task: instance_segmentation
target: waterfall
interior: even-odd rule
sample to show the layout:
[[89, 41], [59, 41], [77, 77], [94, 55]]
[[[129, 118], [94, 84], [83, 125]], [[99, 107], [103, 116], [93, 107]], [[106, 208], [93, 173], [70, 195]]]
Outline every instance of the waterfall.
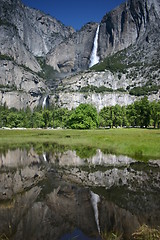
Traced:
[[98, 25], [95, 36], [94, 41], [94, 43], [90, 58], [90, 62], [89, 67], [91, 67], [96, 64], [99, 63], [99, 56], [97, 56], [98, 45], [98, 41], [99, 31], [100, 26]]
[[46, 107], [47, 99], [48, 96], [45, 96], [42, 104], [42, 108], [44, 109]]
[[90, 194], [91, 192], [91, 201], [95, 216], [95, 220], [97, 225], [98, 232], [100, 233], [99, 217], [98, 208], [98, 202], [100, 202], [100, 198], [99, 195], [98, 195], [91, 191]]
[[45, 162], [47, 162], [46, 153], [43, 153], [43, 158]]

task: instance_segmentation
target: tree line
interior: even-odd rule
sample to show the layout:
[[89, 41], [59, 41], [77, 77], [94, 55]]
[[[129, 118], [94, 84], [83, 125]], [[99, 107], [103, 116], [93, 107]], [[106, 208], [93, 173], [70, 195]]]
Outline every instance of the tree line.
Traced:
[[30, 108], [19, 110], [13, 108], [9, 109], [6, 105], [0, 107], [0, 127], [19, 128], [60, 128], [83, 129], [108, 128], [119, 127], [138, 127], [145, 128], [149, 127], [160, 128], [160, 101], [149, 102], [146, 96], [140, 100], [133, 103], [127, 106], [120, 106], [118, 105], [105, 107], [98, 113], [95, 107], [91, 105], [87, 104], [81, 104], [75, 109], [69, 110], [65, 108], [59, 108], [55, 106], [51, 106], [43, 109], [40, 107], [35, 108], [32, 112]]

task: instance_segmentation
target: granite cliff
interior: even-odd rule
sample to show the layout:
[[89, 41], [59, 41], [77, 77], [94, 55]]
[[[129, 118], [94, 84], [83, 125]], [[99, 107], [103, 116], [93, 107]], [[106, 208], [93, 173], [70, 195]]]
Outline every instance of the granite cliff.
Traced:
[[[159, 47], [160, 21], [159, 15], [160, 11], [160, 0], [130, 0], [127, 2], [122, 4], [118, 7], [105, 15], [100, 23], [100, 27], [98, 39], [98, 55], [100, 58], [102, 60], [108, 56], [122, 50], [127, 49], [127, 53], [126, 57], [131, 61], [150, 62], [157, 61], [159, 56]], [[50, 64], [55, 63], [56, 58], [57, 65], [62, 62], [63, 56], [67, 56], [67, 50], [71, 54], [68, 58], [72, 57], [72, 60], [75, 64], [77, 66], [75, 55], [75, 47], [79, 49], [82, 43], [81, 53], [87, 60], [84, 64], [83, 68], [87, 69], [89, 65], [89, 60], [91, 52], [93, 45], [93, 40], [96, 30], [97, 25], [93, 24], [94, 25], [89, 24], [84, 27], [78, 32], [72, 36], [68, 38], [67, 42], [65, 41], [51, 50], [47, 57]], [[63, 62], [63, 70], [65, 63], [67, 66], [67, 58]], [[83, 51], [84, 47], [87, 49], [87, 52]], [[62, 52], [61, 47], [63, 46], [63, 54]], [[73, 70], [73, 64], [71, 69], [69, 70]], [[77, 46], [73, 47], [74, 43]], [[81, 41], [79, 40], [81, 35]], [[62, 56], [59, 56], [61, 52]], [[83, 31], [85, 34], [84, 36]]]
[[[137, 99], [137, 88], [147, 89], [143, 95], [147, 94], [150, 100], [159, 99], [160, 77], [159, 61], [160, 57], [159, 47], [160, 25], [160, 0], [129, 0], [105, 15], [100, 23], [88, 23], [78, 31], [66, 26], [54, 18], [38, 10], [32, 9], [26, 6], [19, 0], [1, 0], [0, 5], [0, 95], [0, 104], [6, 103], [9, 107], [24, 108], [28, 106], [32, 108], [42, 103], [45, 96], [49, 95], [49, 104], [58, 104], [58, 106], [70, 108], [78, 106], [80, 102], [95, 104], [98, 110], [107, 105], [114, 105], [117, 103], [121, 105], [126, 105], [131, 103]], [[88, 70], [96, 31], [99, 24], [98, 45], [97, 54], [100, 59], [100, 63]]]
[[50, 16], [45, 14], [41, 11], [30, 8], [22, 4], [21, 0], [2, 0], [0, 4], [0, 15], [1, 19], [15, 26], [18, 32], [18, 34], [23, 43], [34, 56], [41, 56], [47, 54], [54, 46], [59, 44], [63, 40], [71, 35], [74, 31], [73, 27], [68, 27], [64, 26], [61, 22]]
[[55, 68], [56, 70], [64, 72], [75, 72], [87, 69], [89, 65], [91, 52], [92, 50], [95, 33], [97, 28], [97, 24], [95, 23], [88, 23], [79, 31], [76, 32], [70, 37], [53, 48], [47, 55], [47, 63]]
[[[160, 21], [159, 17], [160, 9], [160, 0], [130, 0], [127, 2], [122, 4], [114, 10], [104, 16], [101, 22], [100, 28], [99, 43], [99, 54], [102, 59], [108, 55], [132, 46], [143, 49], [144, 46], [150, 47], [150, 46], [154, 47], [155, 43], [150, 41], [154, 34], [155, 41], [156, 39], [155, 31], [158, 31], [157, 34], [159, 34], [159, 28]], [[143, 41], [143, 47], [141, 45]], [[150, 54], [154, 54], [151, 51]]]

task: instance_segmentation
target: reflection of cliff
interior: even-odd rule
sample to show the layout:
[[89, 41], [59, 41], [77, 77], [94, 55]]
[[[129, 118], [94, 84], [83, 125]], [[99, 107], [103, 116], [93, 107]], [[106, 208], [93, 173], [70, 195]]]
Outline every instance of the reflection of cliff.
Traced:
[[36, 166], [32, 166], [34, 167], [26, 167], [22, 169], [11, 170], [11, 171], [4, 172], [0, 174], [0, 199], [4, 199], [3, 200], [7, 199], [11, 199], [13, 198], [15, 194], [20, 193], [31, 187], [35, 185], [41, 180], [44, 178], [44, 171], [42, 171]]
[[110, 154], [104, 154], [101, 150], [97, 150], [95, 155], [91, 157], [81, 159], [78, 155], [77, 157], [76, 151], [69, 150], [63, 153], [56, 153], [52, 155], [48, 156], [48, 161], [56, 166], [59, 170], [63, 174], [65, 178], [84, 184], [88, 186], [105, 187], [107, 190], [114, 186], [128, 186], [129, 189], [135, 191], [139, 190], [152, 191], [154, 186], [154, 189], [159, 190], [160, 186], [159, 181], [160, 177], [159, 166], [156, 161], [145, 163], [135, 162], [137, 161], [126, 156], [118, 156]]
[[[85, 156], [85, 154], [83, 153], [81, 153], [87, 150], [84, 148], [81, 149], [82, 152], [77, 148], [76, 151], [72, 151], [70, 150], [66, 151], [63, 153], [59, 153], [51, 154], [49, 159], [51, 163], [55, 164], [57, 161], [58, 159], [58, 165], [61, 166], [69, 166], [67, 167], [76, 166], [80, 166], [84, 165], [91, 166], [101, 165], [106, 166], [125, 166], [130, 163], [135, 162], [135, 160], [129, 157], [121, 155], [119, 156], [117, 156], [113, 154], [104, 154], [100, 149], [94, 150], [96, 151], [91, 151], [91, 156]], [[83, 157], [80, 156], [83, 155]]]
[[[53, 225], [58, 225], [56, 229], [55, 228], [55, 233], [59, 231], [59, 237], [68, 232], [72, 232], [75, 228], [79, 228], [82, 231], [88, 236], [92, 237], [98, 235], [98, 233], [94, 216], [94, 212], [91, 203], [90, 198], [90, 194], [89, 190], [82, 188], [77, 187], [73, 185], [67, 185], [65, 186], [60, 188], [58, 192], [54, 191], [48, 195], [47, 203], [51, 210], [54, 214], [52, 217], [52, 221]], [[54, 239], [58, 239], [60, 238], [56, 238]]]
[[[68, 165], [63, 165], [61, 159], [59, 160], [59, 164], [66, 168], [63, 169], [64, 177], [73, 181], [79, 182], [84, 184], [88, 186], [101, 187], [105, 187], [107, 190], [114, 186], [122, 187], [123, 186], [127, 186], [131, 190], [135, 191], [139, 190], [150, 191], [158, 191], [160, 188], [160, 181], [159, 183], [160, 175], [159, 168], [158, 164], [150, 163], [133, 162], [128, 157], [128, 161], [126, 161], [125, 156], [123, 161], [118, 161], [118, 157], [113, 156], [109, 155], [108, 161], [107, 159], [107, 154], [105, 160], [104, 158], [102, 163], [98, 162], [98, 161], [93, 164], [93, 157], [91, 161], [87, 160], [88, 162], [83, 161], [83, 164], [77, 164], [75, 167], [74, 161], [68, 168]], [[112, 162], [114, 158], [115, 162]], [[123, 159], [121, 155], [121, 160]], [[111, 162], [111, 158], [113, 158], [112, 160]]]
[[38, 163], [40, 162], [40, 158], [39, 157], [35, 152], [33, 149], [31, 149], [28, 151], [24, 149], [24, 151], [18, 148], [14, 150], [9, 150], [4, 154], [0, 154], [0, 168], [3, 167], [14, 167], [12, 168], [18, 167], [22, 167], [27, 166], [32, 163]]
[[111, 202], [107, 201], [103, 199], [99, 207], [100, 223], [100, 227], [101, 225], [102, 232], [113, 232], [117, 234], [119, 236], [123, 236], [123, 239], [130, 239], [131, 234], [140, 226], [139, 220], [137, 216], [133, 214], [129, 211], [119, 207], [115, 204]]
[[91, 204], [90, 197], [90, 191], [85, 189], [77, 188], [76, 186], [68, 185], [63, 183], [63, 186], [54, 188], [52, 190], [47, 196], [47, 194], [43, 196], [39, 202], [38, 199], [38, 195], [40, 198], [40, 192], [42, 190], [38, 187], [34, 187], [30, 190], [22, 194], [17, 195], [14, 200], [0, 204], [0, 236], [3, 232], [7, 236], [12, 239], [27, 239], [25, 240], [32, 239], [50, 239], [55, 240], [59, 239], [63, 234], [71, 232], [77, 227], [83, 231], [87, 235], [92, 237], [98, 235], [95, 222], [93, 209]]
[[1, 154], [0, 159], [0, 200], [9, 200], [13, 199], [16, 194], [23, 192], [30, 188], [34, 186], [44, 178], [45, 174], [45, 173], [44, 169], [40, 168], [38, 164], [40, 163], [40, 158], [32, 149], [29, 151], [17, 149], [15, 150], [9, 150], [5, 154]]
[[[26, 240], [31, 239], [43, 239], [50, 240], [48, 239], [56, 240], [60, 239], [64, 234], [72, 232], [77, 228], [81, 230], [85, 235], [94, 239], [94, 237], [98, 236], [98, 232], [94, 214], [94, 211], [91, 199], [90, 190], [61, 182], [57, 182], [56, 185], [60, 184], [58, 188], [54, 188], [47, 196], [46, 194], [42, 200], [38, 200], [38, 196], [40, 193], [40, 188], [34, 186], [32, 189], [25, 193], [16, 197], [10, 204], [0, 204], [0, 233], [4, 233], [12, 239]], [[103, 232], [107, 230], [110, 231], [114, 231], [122, 233], [128, 237], [139, 225], [137, 217], [125, 210], [120, 208], [116, 205], [107, 201], [103, 198], [100, 198], [98, 204], [98, 209], [99, 213], [98, 215], [100, 222], [100, 231]], [[50, 179], [52, 179], [52, 175]]]
[[159, 206], [160, 198], [159, 194], [160, 186], [160, 173], [157, 161], [146, 164], [137, 162], [127, 157], [103, 154], [100, 150], [97, 150], [96, 155], [87, 159], [82, 159], [76, 155], [76, 151], [68, 151], [61, 153], [44, 153], [45, 156], [38, 156], [32, 149], [29, 151], [19, 150], [11, 151], [1, 156], [0, 161], [0, 236], [4, 233], [9, 239], [18, 240], [24, 239], [28, 240], [32, 239], [59, 240], [64, 234], [73, 232], [79, 228], [85, 235], [90, 237], [94, 240], [99, 233], [108, 232], [114, 232], [123, 235], [123, 239], [130, 239], [130, 235], [141, 225], [145, 223], [150, 226], [157, 227], [160, 223], [160, 210]]
[[[14, 235], [17, 231], [18, 226], [20, 222], [24, 217], [33, 204], [40, 192], [40, 188], [36, 187], [31, 188], [29, 191], [22, 194], [17, 195], [14, 199], [10, 200], [11, 201], [0, 202], [0, 237], [2, 233], [3, 234], [4, 234], [10, 238], [10, 236]], [[17, 238], [12, 238], [15, 239]], [[23, 238], [18, 238], [21, 239]]]
[[[59, 178], [55, 178], [53, 173], [49, 173], [51, 175], [47, 177], [48, 185], [52, 186], [50, 191], [47, 195], [46, 190], [47, 187], [45, 181], [41, 187], [34, 187], [27, 192], [17, 195], [14, 200], [7, 203], [0, 203], [0, 233], [4, 233], [8, 236], [12, 236], [12, 239], [27, 239], [43, 239], [50, 240], [48, 239], [56, 240], [61, 238], [64, 234], [72, 232], [77, 228], [79, 229], [87, 236], [93, 237], [98, 236], [97, 223], [96, 225], [95, 214], [92, 203], [90, 191], [88, 188], [77, 187], [76, 185], [62, 182]], [[123, 234], [124, 239], [129, 239], [129, 236], [143, 223], [148, 223], [152, 225], [157, 224], [160, 220], [158, 216], [160, 216], [158, 200], [155, 202], [156, 196], [151, 195], [147, 196], [136, 196], [136, 191], [133, 196], [128, 190], [121, 192], [121, 194], [115, 191], [105, 191], [105, 198], [100, 196], [98, 203], [98, 216], [100, 232], [115, 232], [119, 234]], [[103, 196], [103, 192], [100, 192], [98, 188], [96, 191]], [[114, 194], [118, 194], [115, 198]], [[124, 205], [120, 207], [117, 205]], [[150, 215], [151, 217], [149, 222]]]
[[[87, 159], [80, 163], [80, 161], [76, 161], [77, 157], [69, 151], [64, 161], [64, 155], [59, 158], [59, 165], [64, 167], [62, 172], [61, 169], [58, 170], [62, 173], [64, 179], [67, 179], [82, 184], [86, 186], [95, 187], [97, 193], [101, 196], [103, 195], [107, 201], [105, 200], [99, 204], [100, 216], [100, 225], [102, 229], [107, 231], [114, 230], [114, 226], [117, 232], [125, 232], [126, 236], [131, 233], [134, 229], [144, 223], [150, 226], [158, 227], [160, 223], [160, 210], [159, 206], [160, 198], [159, 194], [160, 188], [160, 167], [157, 161], [149, 161], [149, 163], [137, 162], [127, 157], [111, 155], [106, 155], [99, 151], [97, 153], [94, 157]], [[69, 157], [69, 164], [66, 164], [67, 160]], [[112, 208], [117, 204], [116, 210]]]
[[[140, 225], [146, 224], [155, 228], [160, 225], [160, 205], [159, 207], [160, 199], [159, 190], [154, 189], [153, 191], [149, 191], [142, 189], [143, 190], [138, 189], [137, 191], [132, 191], [127, 187], [129, 186], [125, 186], [123, 187], [113, 187], [110, 189], [106, 191], [105, 189], [97, 189], [98, 193], [104, 195], [106, 200], [112, 205], [113, 203], [123, 210], [125, 210], [127, 215], [130, 214], [135, 216], [138, 221]], [[103, 215], [105, 204], [102, 204], [102, 207], [100, 215], [103, 220]], [[113, 222], [115, 217], [117, 218], [116, 214], [114, 214], [113, 217]], [[123, 216], [124, 220], [126, 218], [125, 213]], [[123, 223], [123, 228], [125, 228], [125, 226]], [[130, 229], [131, 227], [128, 226]]]

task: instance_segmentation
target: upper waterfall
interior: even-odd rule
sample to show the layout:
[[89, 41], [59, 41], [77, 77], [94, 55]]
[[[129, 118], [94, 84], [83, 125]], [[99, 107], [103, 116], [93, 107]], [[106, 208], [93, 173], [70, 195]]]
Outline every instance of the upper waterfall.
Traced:
[[96, 64], [99, 63], [99, 56], [97, 56], [98, 44], [98, 39], [100, 26], [98, 25], [95, 36], [94, 41], [94, 43], [92, 51], [90, 58], [90, 62], [89, 67], [91, 67]]

